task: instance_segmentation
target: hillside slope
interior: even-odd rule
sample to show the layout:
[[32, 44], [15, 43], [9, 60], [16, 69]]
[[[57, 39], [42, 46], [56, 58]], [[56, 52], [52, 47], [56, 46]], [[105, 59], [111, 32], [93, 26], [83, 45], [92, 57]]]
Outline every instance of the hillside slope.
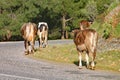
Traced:
[[120, 5], [119, 5], [116, 7], [108, 13], [105, 17], [104, 21], [112, 25], [113, 28], [115, 28], [118, 24], [120, 20]]

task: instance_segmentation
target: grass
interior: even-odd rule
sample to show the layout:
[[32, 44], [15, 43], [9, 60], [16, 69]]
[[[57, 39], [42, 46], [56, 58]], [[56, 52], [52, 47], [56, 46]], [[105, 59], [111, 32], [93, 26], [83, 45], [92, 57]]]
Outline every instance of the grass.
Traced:
[[58, 62], [63, 62], [68, 63], [75, 62], [73, 61], [77, 60], [78, 54], [77, 56], [77, 52], [75, 46], [74, 46], [70, 44], [66, 45], [60, 45], [54, 46], [56, 45], [51, 45], [46, 48], [38, 49], [37, 50], [34, 55], [34, 57], [44, 59], [50, 60]]
[[120, 73], [120, 51], [117, 51], [113, 50], [115, 51], [110, 51], [102, 53], [99, 53], [97, 57], [97, 68], [99, 69], [106, 70], [115, 71], [119, 71]]
[[[74, 44], [69, 44], [65, 45], [49, 45], [47, 48], [37, 49], [34, 55], [31, 56], [35, 58], [38, 59], [46, 59], [52, 61], [67, 63], [75, 64], [78, 65], [78, 53]], [[102, 53], [97, 53], [96, 60], [95, 59], [96, 63], [96, 69], [100, 70], [104, 70], [113, 71], [120, 72], [120, 51], [110, 51]], [[85, 59], [83, 56], [83, 61], [84, 63]], [[85, 56], [84, 54], [81, 55]]]

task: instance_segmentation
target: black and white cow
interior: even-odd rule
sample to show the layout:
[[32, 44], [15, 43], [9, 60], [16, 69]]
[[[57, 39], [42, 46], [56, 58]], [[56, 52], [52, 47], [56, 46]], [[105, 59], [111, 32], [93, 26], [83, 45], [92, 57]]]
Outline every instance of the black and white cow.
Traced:
[[47, 46], [48, 42], [47, 39], [48, 41], [48, 24], [45, 22], [39, 22], [38, 26], [38, 30], [37, 33], [39, 38], [38, 43], [39, 41], [39, 47], [41, 47], [45, 48]]

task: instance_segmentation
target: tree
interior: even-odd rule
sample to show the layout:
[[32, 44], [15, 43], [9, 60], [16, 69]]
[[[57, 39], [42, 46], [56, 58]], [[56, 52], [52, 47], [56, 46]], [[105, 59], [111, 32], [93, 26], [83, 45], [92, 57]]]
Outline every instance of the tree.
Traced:
[[98, 14], [102, 14], [103, 13], [109, 8], [110, 4], [114, 2], [116, 0], [97, 0], [95, 1], [97, 5]]
[[94, 21], [95, 20], [98, 13], [97, 8], [96, 2], [94, 0], [90, 0], [89, 2], [88, 0], [88, 3], [86, 7], [85, 8], [87, 12], [87, 15], [88, 19]]
[[[2, 35], [6, 35], [8, 30], [11, 31], [12, 35], [12, 36], [16, 36], [16, 37], [20, 36], [20, 32], [19, 31], [22, 24], [28, 22], [33, 22], [37, 24], [38, 22], [43, 21], [47, 22], [49, 25], [49, 30], [52, 34], [53, 29], [60, 36], [59, 32], [60, 30], [58, 29], [61, 29], [61, 36], [62, 39], [67, 38], [68, 38], [68, 30], [70, 30], [73, 28], [78, 28], [79, 26], [78, 22], [84, 19], [95, 19], [95, 17], [99, 15], [104, 13], [104, 12], [114, 0], [0, 0], [0, 38]], [[55, 34], [55, 32], [53, 33]], [[57, 37], [58, 35], [56, 35]]]
[[[35, 6], [35, 1], [33, 0], [1, 0], [0, 3], [0, 13], [1, 11], [0, 16], [1, 17], [0, 20], [1, 20], [0, 25], [1, 31], [0, 29], [1, 33], [3, 31], [1, 30], [6, 31], [6, 29], [11, 31], [12, 32], [12, 36], [20, 36], [20, 32], [19, 31], [22, 24], [26, 22], [32, 21], [33, 18], [36, 17], [36, 16], [39, 12], [39, 8]], [[2, 37], [2, 35], [6, 35], [8, 33], [6, 32], [0, 34]]]
[[80, 0], [82, 1], [76, 0], [56, 0], [58, 1], [54, 0], [51, 0], [48, 4], [49, 9], [51, 9], [52, 10], [60, 16], [61, 24], [62, 24], [61, 27], [62, 25], [61, 30], [61, 39], [68, 38], [67, 34], [68, 36], [67, 31], [67, 26], [73, 26], [68, 24], [67, 23], [79, 16], [82, 8], [83, 8], [85, 4], [86, 3], [84, 2], [88, 0]]

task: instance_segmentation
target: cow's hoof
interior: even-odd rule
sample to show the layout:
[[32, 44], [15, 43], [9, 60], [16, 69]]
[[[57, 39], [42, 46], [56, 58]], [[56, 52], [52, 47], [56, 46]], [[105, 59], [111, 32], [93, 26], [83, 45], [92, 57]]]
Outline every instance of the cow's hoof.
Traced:
[[31, 54], [35, 53], [34, 52], [34, 50], [31, 50]]
[[90, 69], [92, 70], [96, 70], [94, 69], [96, 68], [91, 66]]
[[44, 45], [43, 48], [46, 48], [46, 45]]
[[82, 66], [79, 66], [79, 69], [82, 69]]
[[29, 53], [29, 51], [25, 51], [25, 55], [28, 55]]
[[93, 70], [95, 70], [95, 67], [90, 68]]
[[28, 55], [30, 53], [25, 53], [25, 55]]
[[90, 67], [91, 66], [87, 65], [86, 68], [89, 69]]
[[43, 44], [42, 47], [45, 48], [46, 48], [46, 44]]

